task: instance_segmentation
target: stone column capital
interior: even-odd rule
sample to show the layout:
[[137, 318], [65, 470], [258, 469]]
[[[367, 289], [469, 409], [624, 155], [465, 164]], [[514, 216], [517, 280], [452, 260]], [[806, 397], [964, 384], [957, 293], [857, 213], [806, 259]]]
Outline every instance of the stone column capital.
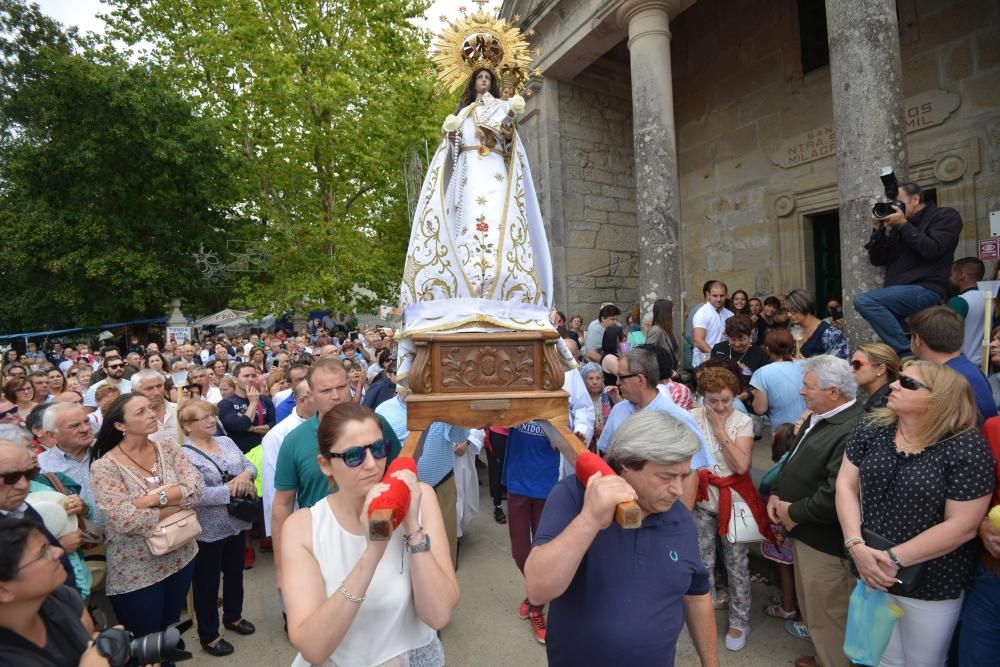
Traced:
[[641, 13], [649, 11], [666, 13], [668, 21], [679, 9], [681, 4], [680, 0], [624, 0], [616, 11], [616, 17], [619, 24], [624, 28], [628, 29], [632, 19]]

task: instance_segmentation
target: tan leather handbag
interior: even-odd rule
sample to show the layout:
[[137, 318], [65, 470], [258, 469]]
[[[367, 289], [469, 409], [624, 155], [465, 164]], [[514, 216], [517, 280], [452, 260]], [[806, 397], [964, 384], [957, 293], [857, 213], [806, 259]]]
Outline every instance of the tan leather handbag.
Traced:
[[[180, 509], [179, 511], [159, 521], [151, 534], [145, 537], [147, 547], [153, 555], [160, 556], [174, 551], [193, 541], [202, 534], [202, 528], [193, 509]], [[145, 490], [146, 494], [158, 492], [163, 486], [152, 489], [147, 487], [145, 481], [129, 468], [116, 461], [120, 469], [130, 476]], [[161, 458], [161, 471], [163, 467]]]

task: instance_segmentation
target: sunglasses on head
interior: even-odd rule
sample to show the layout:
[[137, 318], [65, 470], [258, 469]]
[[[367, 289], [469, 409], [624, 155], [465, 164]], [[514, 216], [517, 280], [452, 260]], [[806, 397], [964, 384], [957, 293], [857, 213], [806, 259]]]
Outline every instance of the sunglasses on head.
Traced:
[[930, 386], [909, 376], [901, 374], [898, 379], [901, 387], [911, 391], [915, 391], [922, 388], [930, 391], [932, 390]]
[[328, 458], [337, 458], [342, 459], [346, 466], [353, 468], [362, 464], [366, 457], [366, 450], [370, 450], [372, 455], [376, 459], [381, 459], [386, 458], [389, 450], [389, 443], [384, 439], [379, 439], [367, 445], [350, 447], [342, 452], [324, 452], [324, 456]]
[[17, 484], [21, 477], [26, 478], [29, 482], [35, 479], [40, 472], [40, 467], [36, 466], [27, 470], [12, 471], [0, 474], [0, 479], [7, 485], [12, 485]]

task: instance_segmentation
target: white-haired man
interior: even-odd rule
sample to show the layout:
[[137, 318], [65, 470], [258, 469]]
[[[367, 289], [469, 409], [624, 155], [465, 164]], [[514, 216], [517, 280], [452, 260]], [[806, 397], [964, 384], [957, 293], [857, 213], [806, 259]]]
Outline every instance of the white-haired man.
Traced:
[[133, 391], [142, 395], [150, 402], [150, 407], [157, 417], [158, 429], [150, 438], [157, 441], [178, 443], [178, 435], [176, 415], [177, 405], [167, 400], [166, 396], [164, 378], [158, 371], [151, 369], [145, 369], [133, 375], [131, 379]]
[[786, 620], [786, 629], [797, 637], [811, 636], [817, 655], [799, 658], [795, 663], [796, 667], [848, 667], [850, 663], [843, 651], [849, 597], [856, 581], [849, 569], [835, 505], [835, 488], [848, 437], [865, 410], [856, 400], [857, 382], [847, 361], [832, 355], [821, 355], [808, 359], [803, 366], [803, 382], [800, 393], [811, 415], [802, 425], [796, 441], [772, 487], [767, 509], [771, 521], [782, 524], [793, 541], [796, 591], [804, 623]]
[[90, 447], [95, 437], [83, 406], [72, 403], [57, 403], [52, 404], [45, 412], [42, 419], [43, 428], [55, 445], [39, 454], [37, 460], [42, 471], [46, 473], [63, 473], [79, 485], [80, 489], [79, 496], [71, 495], [64, 505], [67, 513], [86, 515], [88, 508], [91, 513], [90, 518], [102, 526], [102, 521], [93, 496], [90, 474]]
[[[677, 639], [687, 616], [689, 630], [703, 666], [718, 666], [716, 627], [707, 571], [701, 561], [695, 524], [689, 511], [681, 501], [686, 479], [693, 477], [691, 459], [702, 447], [689, 426], [662, 412], [647, 411], [632, 415], [617, 429], [608, 450], [607, 462], [618, 476], [592, 476], [585, 488], [574, 475], [563, 478], [553, 489], [546, 502], [532, 549], [524, 568], [529, 598], [538, 603], [551, 602], [546, 644], [548, 665], [613, 664], [673, 664]], [[618, 503], [635, 500], [641, 509], [642, 526], [634, 531], [623, 529], [612, 521]]]

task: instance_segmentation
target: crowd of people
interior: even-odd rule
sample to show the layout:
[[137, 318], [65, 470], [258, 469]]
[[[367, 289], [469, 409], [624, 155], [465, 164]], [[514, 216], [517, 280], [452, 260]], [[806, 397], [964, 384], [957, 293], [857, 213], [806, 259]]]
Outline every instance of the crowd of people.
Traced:
[[[880, 662], [888, 665], [986, 664], [995, 643], [1000, 534], [985, 515], [998, 498], [1000, 372], [987, 376], [968, 357], [972, 309], [936, 304], [909, 314], [906, 360], [884, 342], [848, 347], [839, 300], [828, 299], [821, 320], [813, 296], [803, 289], [759, 299], [712, 280], [676, 339], [673, 303], [659, 298], [647, 314], [604, 303], [591, 322], [553, 310], [552, 322], [578, 366], [565, 374], [571, 430], [616, 473], [579, 480], [538, 423], [468, 430], [437, 422], [428, 430], [416, 468], [393, 473], [411, 492], [409, 509], [388, 543], [367, 538], [367, 507], [387, 486], [384, 474], [408, 436], [406, 394], [397, 390], [395, 332], [379, 327], [328, 330], [319, 322], [300, 332], [207, 337], [178, 345], [60, 346], [5, 356], [0, 431], [1, 594], [0, 631], [33, 641], [50, 659], [25, 664], [101, 664], [86, 640], [92, 628], [118, 623], [138, 636], [161, 631], [179, 622], [191, 590], [198, 643], [212, 657], [239, 652], [238, 636], [257, 631], [243, 613], [243, 573], [261, 552], [274, 552], [275, 593], [298, 664], [444, 664], [437, 631], [448, 624], [459, 600], [457, 569], [462, 535], [479, 509], [475, 464], [483, 453], [494, 520], [509, 531], [511, 557], [526, 582], [518, 612], [555, 665], [645, 662], [652, 655], [671, 665], [684, 619], [703, 664], [718, 664], [715, 610], [728, 609], [724, 649], [739, 652], [752, 640], [750, 622], [755, 603], [815, 649], [795, 665], [850, 665], [844, 646], [850, 596], [857, 584], [888, 592], [904, 611]], [[774, 563], [775, 599], [754, 602], [751, 566], [756, 552]], [[643, 516], [638, 539], [612, 521], [618, 503], [636, 500]], [[773, 468], [753, 471], [753, 445], [771, 434]], [[983, 274], [969, 259], [954, 263], [952, 277]], [[993, 332], [990, 358], [1000, 366], [1000, 328]], [[59, 631], [53, 623], [68, 616], [84, 618]], [[27, 643], [8, 650], [32, 653]]]

